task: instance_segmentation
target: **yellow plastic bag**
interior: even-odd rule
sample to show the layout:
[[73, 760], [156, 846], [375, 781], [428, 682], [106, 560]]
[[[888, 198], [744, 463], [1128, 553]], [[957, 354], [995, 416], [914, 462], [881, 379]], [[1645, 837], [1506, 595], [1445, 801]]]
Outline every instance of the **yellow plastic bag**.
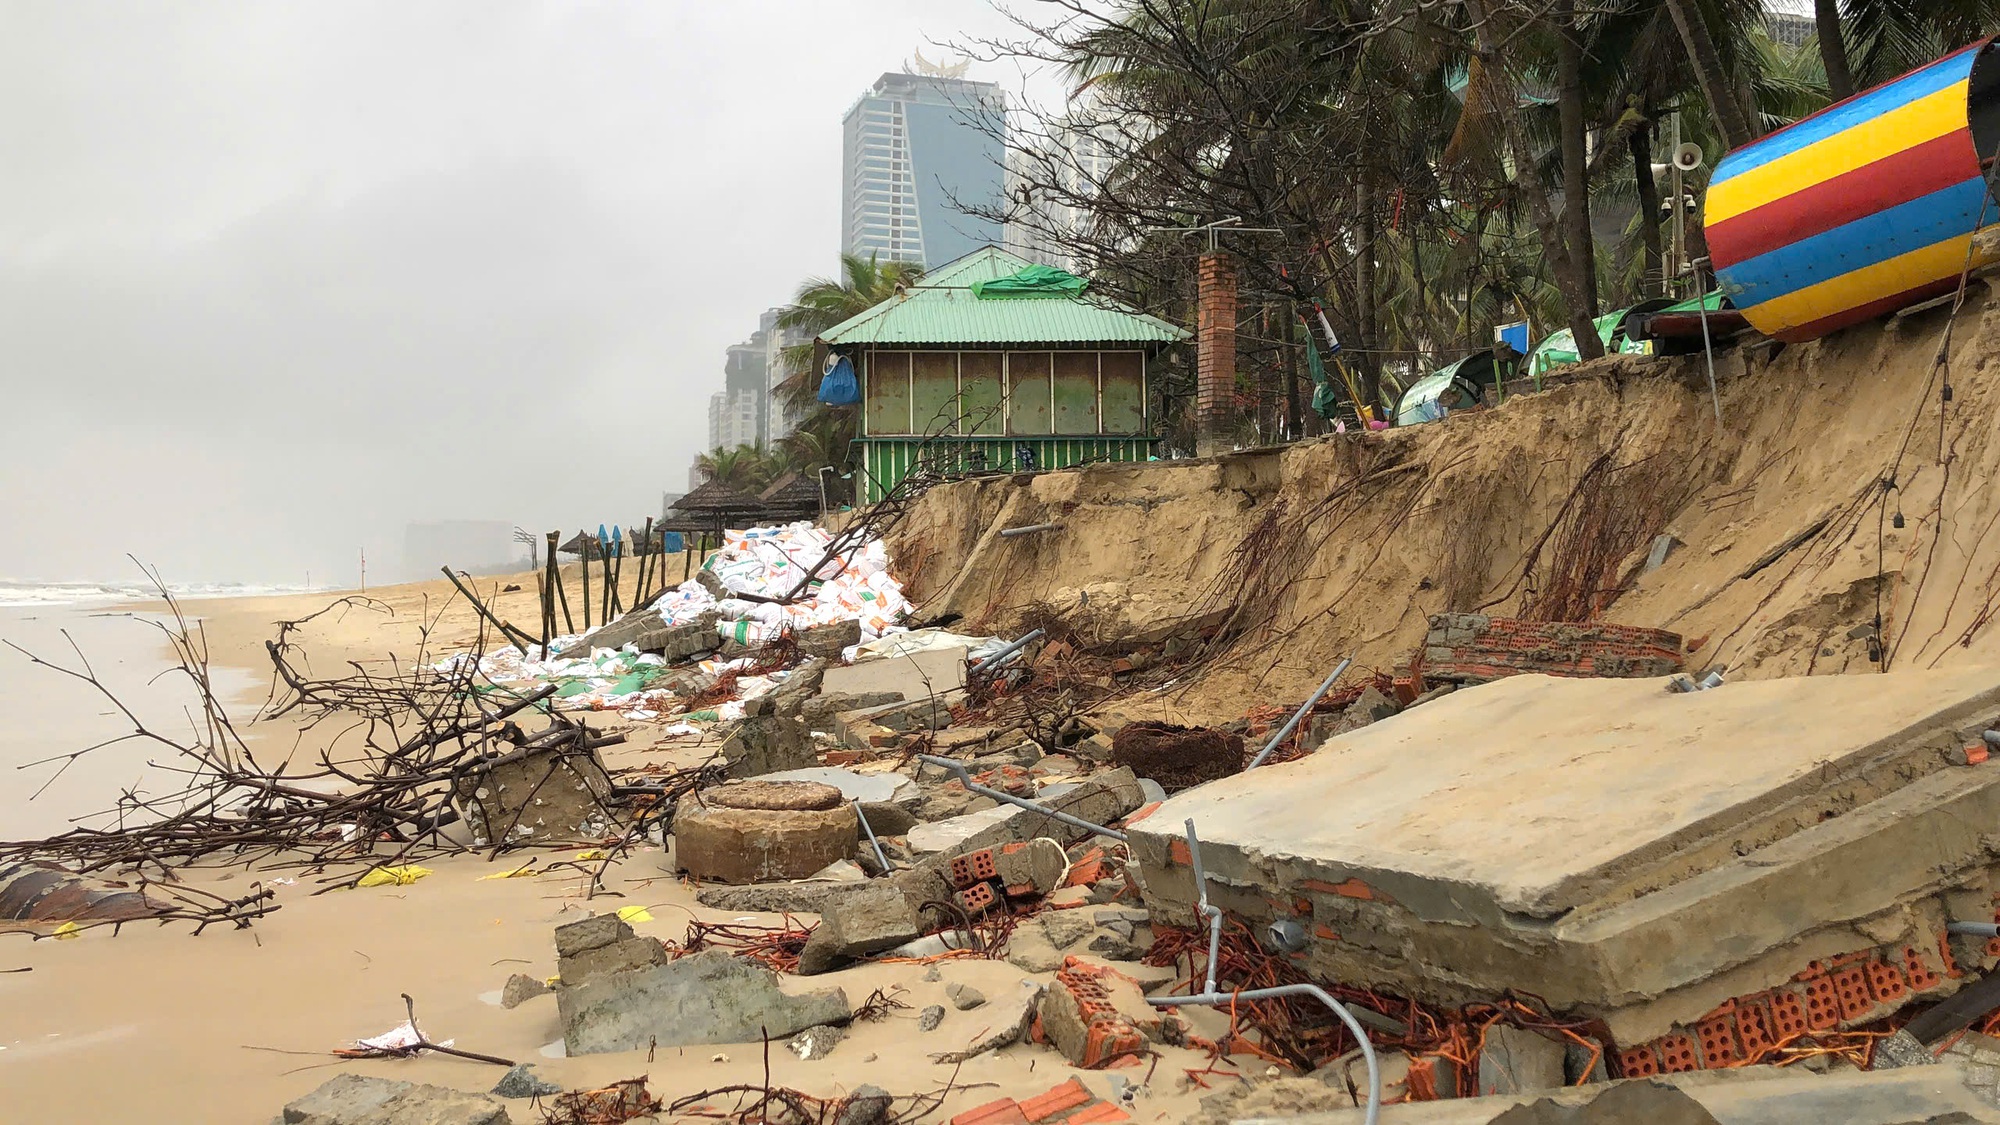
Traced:
[[532, 860], [516, 869], [479, 876], [476, 881], [502, 880], [523, 877], [536, 877], [541, 873], [533, 867], [535, 861]]
[[64, 922], [53, 931], [53, 936], [58, 940], [74, 940], [80, 936], [80, 928], [73, 922]]
[[607, 853], [602, 849], [591, 849], [577, 853], [575, 858], [579, 861], [595, 861], [607, 859]]
[[399, 865], [385, 868], [381, 867], [373, 868], [358, 881], [357, 886], [364, 887], [409, 885], [433, 873], [430, 869], [415, 865]]
[[653, 921], [653, 917], [646, 907], [634, 905], [620, 908], [617, 912], [619, 918], [628, 923], [641, 923]]

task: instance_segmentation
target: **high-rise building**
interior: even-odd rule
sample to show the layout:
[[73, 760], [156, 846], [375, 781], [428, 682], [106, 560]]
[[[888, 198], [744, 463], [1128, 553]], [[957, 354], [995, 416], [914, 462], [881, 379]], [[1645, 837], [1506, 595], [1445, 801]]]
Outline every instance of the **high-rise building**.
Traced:
[[769, 419], [766, 438], [767, 443], [773, 443], [791, 434], [799, 424], [801, 412], [788, 408], [779, 393], [780, 385], [792, 374], [783, 359], [784, 350], [795, 346], [811, 344], [811, 333], [795, 328], [780, 328], [776, 322], [783, 308], [770, 308], [761, 315], [758, 335], [765, 344]]
[[1092, 265], [1075, 255], [1076, 235], [1084, 232], [1091, 218], [1090, 202], [1104, 187], [1115, 168], [1120, 152], [1117, 132], [1106, 123], [1071, 117], [1053, 121], [1046, 134], [1021, 149], [1009, 151], [1008, 194], [1013, 203], [1006, 229], [1006, 248], [1030, 260], [1083, 273]]
[[1815, 10], [1810, 0], [1763, 0], [1763, 19], [1766, 32], [1773, 41], [1792, 48], [1801, 46], [1816, 33]]
[[765, 345], [761, 333], [755, 333], [747, 342], [729, 347], [725, 367], [725, 388], [711, 396], [709, 411], [709, 448], [732, 449], [744, 445], [756, 447], [768, 444], [768, 429], [771, 403], [767, 382]]
[[848, 111], [844, 120], [842, 243], [844, 252], [887, 260], [911, 260], [937, 266], [985, 245], [1003, 241], [1001, 223], [966, 213], [967, 208], [997, 209], [1003, 204], [1005, 101], [998, 84], [959, 78], [965, 66], [938, 67], [920, 63], [919, 68], [933, 73], [886, 73]]

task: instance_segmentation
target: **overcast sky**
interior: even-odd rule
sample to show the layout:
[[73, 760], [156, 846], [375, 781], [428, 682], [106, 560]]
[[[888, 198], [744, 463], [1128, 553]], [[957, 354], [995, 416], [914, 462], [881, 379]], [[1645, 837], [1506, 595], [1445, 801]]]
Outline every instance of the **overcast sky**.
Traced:
[[[359, 551], [394, 565], [408, 521], [482, 517], [547, 529], [626, 521], [656, 511], [661, 489], [682, 490], [728, 347], [810, 274], [831, 272], [838, 247], [840, 116], [868, 84], [930, 41], [1006, 31], [1006, 18], [983, 0], [628, 0], [618, 3], [367, 1], [0, 0], [0, 574], [3, 579], [131, 578], [130, 551], [178, 582], [354, 582]], [[1021, 87], [1021, 74], [987, 65], [969, 75]]]

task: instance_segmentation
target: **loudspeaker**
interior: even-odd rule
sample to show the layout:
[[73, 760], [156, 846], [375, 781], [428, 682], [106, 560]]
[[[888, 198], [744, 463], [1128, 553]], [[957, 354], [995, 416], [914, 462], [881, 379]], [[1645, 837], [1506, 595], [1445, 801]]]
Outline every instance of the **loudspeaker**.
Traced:
[[1684, 142], [1674, 150], [1672, 164], [1683, 172], [1689, 172], [1699, 169], [1703, 163], [1703, 154], [1701, 148], [1693, 142]]

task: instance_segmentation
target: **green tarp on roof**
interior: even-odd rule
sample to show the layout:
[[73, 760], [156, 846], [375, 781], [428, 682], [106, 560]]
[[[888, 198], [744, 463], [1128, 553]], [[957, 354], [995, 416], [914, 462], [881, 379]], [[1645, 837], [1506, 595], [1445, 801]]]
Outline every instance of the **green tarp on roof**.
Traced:
[[981, 300], [973, 287], [1018, 275], [1034, 264], [999, 247], [987, 246], [929, 272], [902, 293], [823, 332], [819, 338], [830, 346], [877, 345], [940, 345], [950, 347], [981, 344], [1162, 344], [1187, 339], [1188, 331], [1099, 294], [1057, 293], [1038, 300]]
[[1036, 264], [1003, 277], [973, 283], [970, 287], [976, 298], [984, 300], [1007, 299], [1041, 299], [1074, 297], [1080, 295], [1089, 284], [1088, 280], [1054, 267]]

